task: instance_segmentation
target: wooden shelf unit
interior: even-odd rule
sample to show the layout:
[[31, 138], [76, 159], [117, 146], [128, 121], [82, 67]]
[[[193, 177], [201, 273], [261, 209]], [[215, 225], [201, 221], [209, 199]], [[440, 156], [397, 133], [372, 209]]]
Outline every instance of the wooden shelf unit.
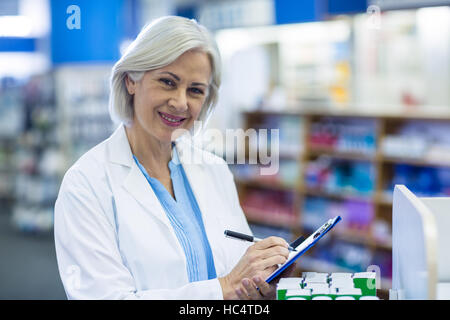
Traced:
[[[386, 114], [363, 112], [343, 111], [333, 112], [321, 110], [311, 111], [288, 111], [284, 112], [264, 111], [244, 112], [245, 126], [244, 130], [259, 127], [265, 117], [280, 116], [298, 117], [303, 129], [299, 138], [303, 147], [297, 156], [290, 157], [296, 160], [301, 169], [299, 180], [295, 185], [289, 186], [278, 183], [260, 181], [256, 179], [245, 180], [235, 177], [242, 202], [248, 189], [257, 188], [272, 190], [293, 192], [296, 196], [293, 211], [297, 213], [296, 224], [275, 223], [271, 225], [289, 228], [294, 235], [305, 234], [301, 222], [301, 210], [303, 201], [309, 196], [335, 200], [358, 200], [370, 202], [374, 207], [374, 220], [383, 219], [388, 221], [392, 224], [392, 199], [385, 193], [384, 188], [389, 178], [389, 168], [396, 164], [407, 164], [419, 166], [427, 166], [450, 167], [450, 163], [441, 163], [424, 159], [404, 158], [386, 156], [382, 153], [381, 144], [386, 134], [396, 132], [396, 127], [404, 123], [416, 120], [430, 122], [446, 122], [450, 124], [450, 113], [446, 114], [433, 115], [422, 113], [412, 113], [402, 114], [398, 113]], [[343, 192], [335, 193], [305, 186], [304, 169], [306, 164], [309, 160], [323, 156], [338, 160], [359, 161], [372, 163], [375, 171], [374, 192], [370, 195]], [[331, 119], [370, 119], [376, 123], [376, 146], [374, 152], [370, 154], [353, 151], [342, 151], [309, 145], [308, 134], [312, 123], [324, 117]], [[391, 239], [379, 240], [375, 239], [370, 228], [369, 232], [347, 230], [343, 232], [330, 233], [333, 239], [339, 239], [363, 245], [370, 249], [372, 253], [377, 250], [383, 250], [390, 253], [392, 249]], [[329, 269], [325, 272], [338, 272], [344, 268], [324, 263]], [[269, 223], [257, 219], [257, 215], [249, 214], [249, 223]], [[388, 289], [390, 283], [389, 279], [384, 279], [382, 289]], [[305, 263], [305, 267], [320, 264], [320, 261], [314, 261], [316, 264]]]

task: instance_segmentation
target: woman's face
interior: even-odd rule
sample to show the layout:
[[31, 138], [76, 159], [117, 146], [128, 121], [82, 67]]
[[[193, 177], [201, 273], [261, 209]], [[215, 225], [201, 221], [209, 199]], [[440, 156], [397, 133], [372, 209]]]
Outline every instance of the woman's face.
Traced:
[[187, 51], [171, 64], [162, 68], [146, 72], [140, 81], [134, 82], [127, 76], [126, 81], [128, 92], [134, 96], [134, 117], [133, 126], [137, 125], [146, 133], [163, 143], [172, 142], [176, 137], [171, 134], [178, 128], [189, 130], [197, 119], [208, 94], [209, 81], [211, 74], [211, 67], [208, 55], [200, 51]]

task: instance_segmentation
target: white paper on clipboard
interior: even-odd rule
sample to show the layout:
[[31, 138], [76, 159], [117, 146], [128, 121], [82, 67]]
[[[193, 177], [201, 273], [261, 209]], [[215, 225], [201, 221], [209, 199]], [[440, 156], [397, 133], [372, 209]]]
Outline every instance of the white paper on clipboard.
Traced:
[[265, 281], [269, 283], [274, 279], [280, 274], [296, 260], [302, 255], [317, 242], [330, 230], [341, 220], [341, 216], [337, 216], [337, 217], [330, 219], [324, 224], [320, 227], [314, 232], [305, 240], [295, 248], [293, 248], [297, 251], [291, 251], [289, 255], [288, 259], [284, 264], [280, 265], [278, 269], [273, 272]]

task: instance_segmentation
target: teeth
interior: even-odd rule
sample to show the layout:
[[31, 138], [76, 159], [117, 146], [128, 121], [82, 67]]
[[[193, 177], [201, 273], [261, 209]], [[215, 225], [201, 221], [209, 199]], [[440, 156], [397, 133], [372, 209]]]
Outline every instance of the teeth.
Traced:
[[163, 114], [161, 112], [161, 116], [166, 120], [172, 122], [177, 122], [181, 121], [181, 119], [179, 120], [175, 120], [171, 118], [169, 118]]

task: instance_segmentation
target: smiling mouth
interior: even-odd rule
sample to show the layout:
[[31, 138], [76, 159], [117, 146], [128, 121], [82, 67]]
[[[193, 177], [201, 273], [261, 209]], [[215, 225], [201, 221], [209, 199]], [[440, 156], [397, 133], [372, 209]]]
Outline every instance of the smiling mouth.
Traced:
[[161, 118], [163, 123], [169, 126], [176, 127], [174, 126], [178, 126], [182, 124], [186, 118], [175, 116], [162, 112], [158, 112]]

